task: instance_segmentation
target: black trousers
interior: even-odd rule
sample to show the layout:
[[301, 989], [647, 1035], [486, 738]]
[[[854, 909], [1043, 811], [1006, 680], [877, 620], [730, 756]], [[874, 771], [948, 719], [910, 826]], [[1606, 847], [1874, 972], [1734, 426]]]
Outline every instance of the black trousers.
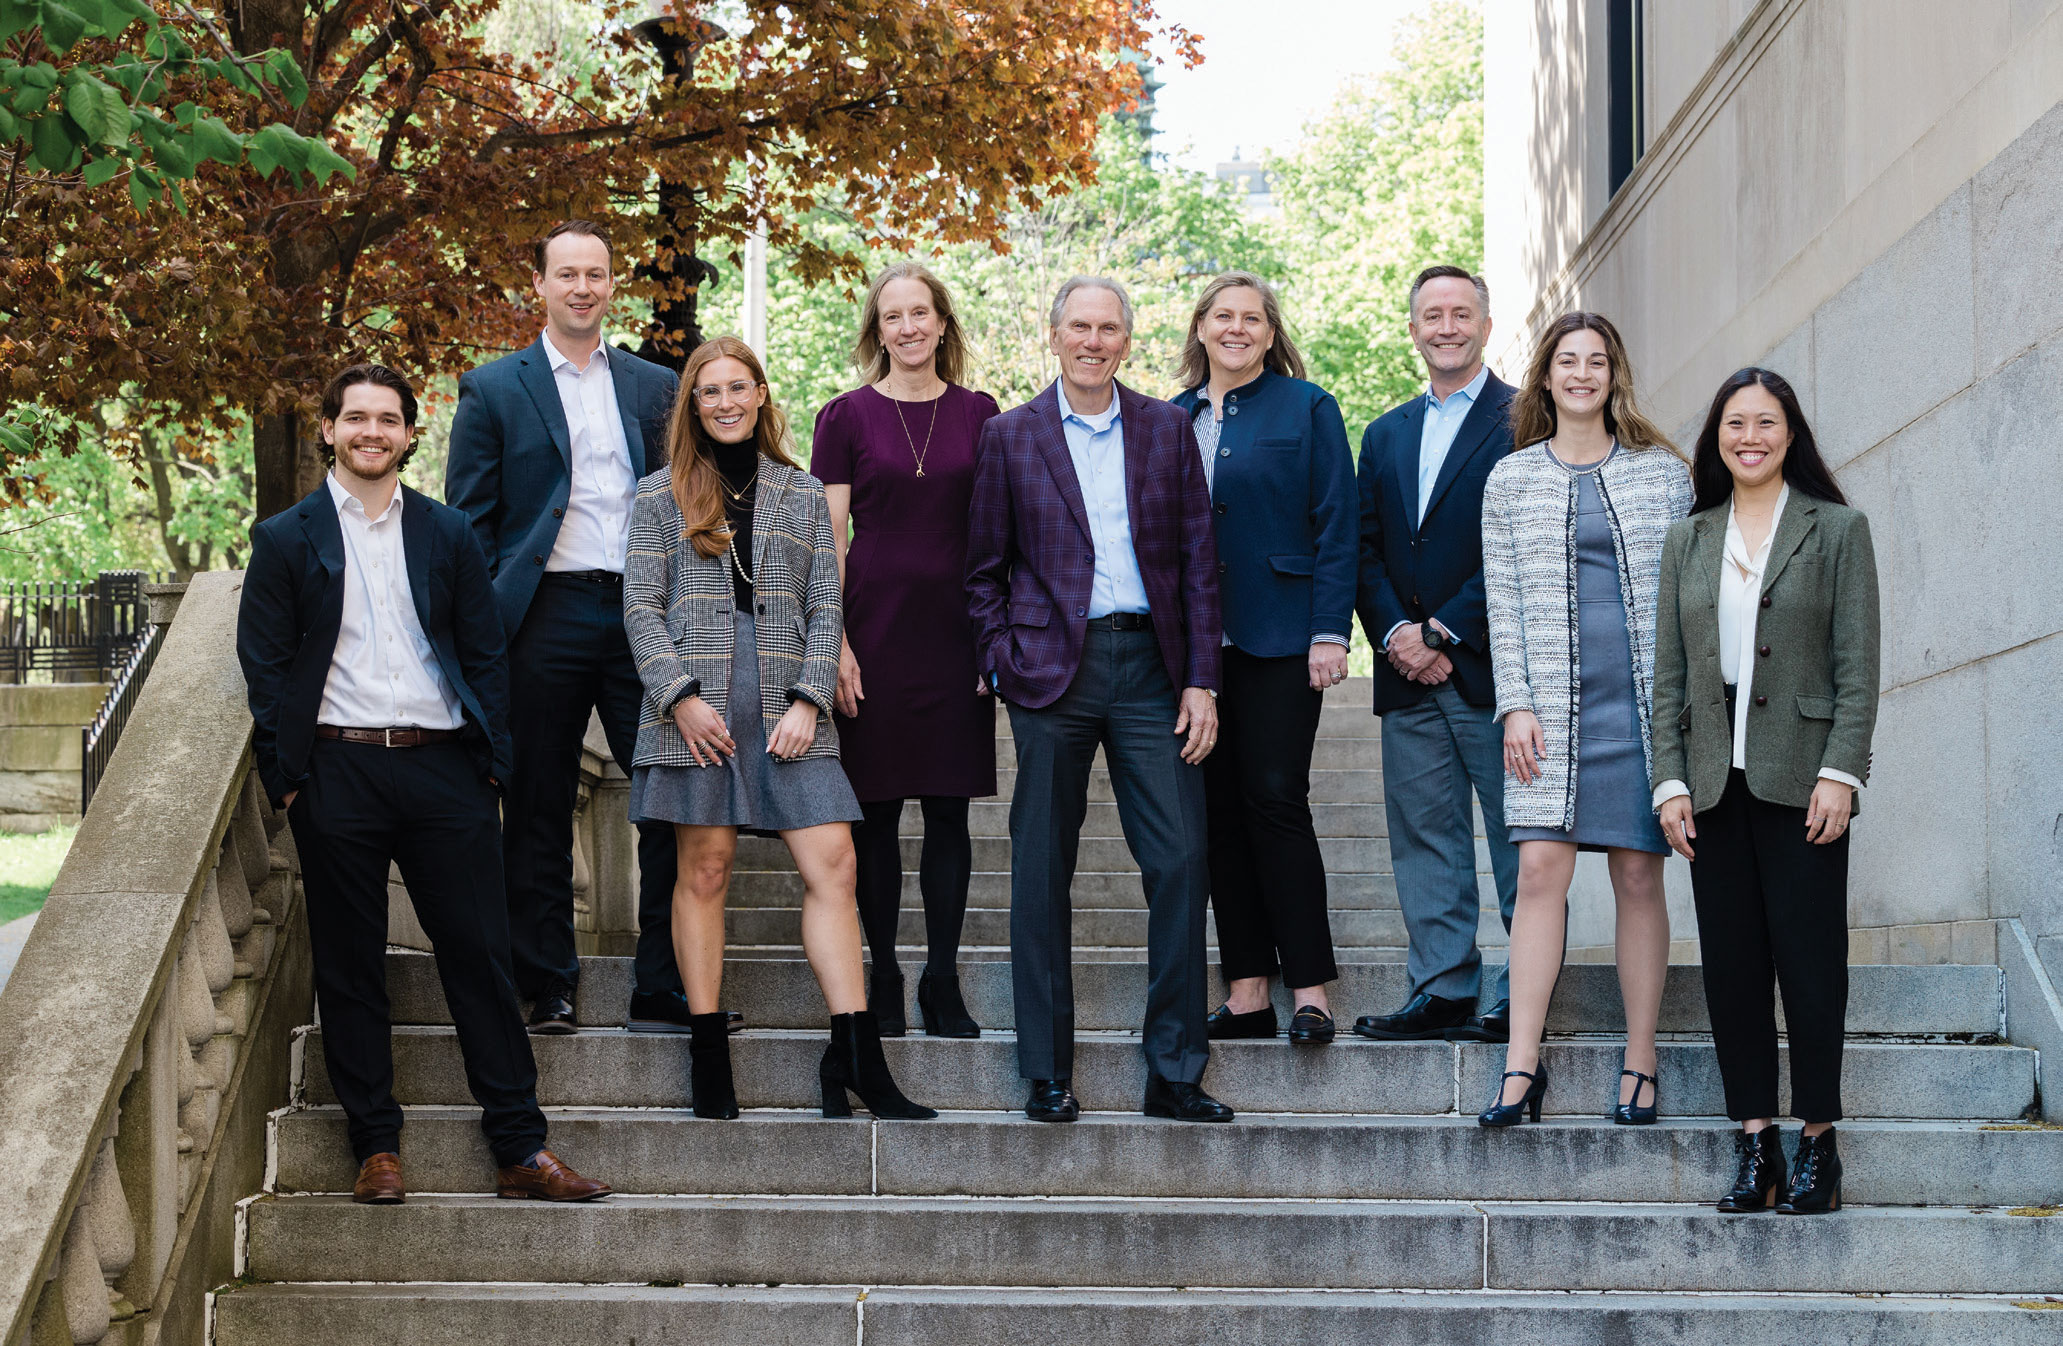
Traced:
[[1702, 952], [1704, 985], [1729, 1117], [1735, 1121], [1778, 1116], [1779, 1053], [1773, 991], [1782, 989], [1791, 1070], [1792, 1116], [1808, 1123], [1839, 1121], [1842, 1115], [1840, 1086], [1848, 984], [1847, 884], [1849, 833], [1824, 846], [1807, 841], [1804, 808], [1769, 803], [1751, 795], [1743, 771], [1733, 770], [1719, 804], [1696, 816], [1691, 870]]
[[328, 1073], [347, 1118], [347, 1130], [356, 1160], [398, 1149], [404, 1115], [392, 1095], [391, 1029], [385, 980], [389, 862], [398, 865], [419, 921], [433, 943], [438, 970], [460, 1045], [471, 1093], [483, 1109], [482, 1127], [499, 1166], [523, 1163], [545, 1144], [547, 1126], [536, 1099], [536, 1069], [510, 974], [497, 802], [465, 748], [454, 741], [403, 750], [317, 739], [311, 752], [309, 780], [290, 805], [289, 820], [302, 864], [315, 986]]
[[[528, 1000], [553, 991], [570, 995], [580, 976], [572, 917], [572, 818], [577, 796], [581, 747], [592, 711], [599, 710], [611, 754], [627, 772], [632, 762], [644, 691], [623, 630], [621, 585], [545, 574], [510, 648], [513, 769], [505, 800], [503, 845], [514, 976], [519, 993]], [[683, 988], [672, 951], [670, 914], [677, 867], [674, 833], [670, 823], [639, 824], [639, 924], [634, 989], [643, 993], [678, 992]]]
[[1300, 988], [1321, 985], [1337, 977], [1327, 909], [1327, 881], [1309, 803], [1309, 772], [1324, 694], [1310, 688], [1307, 655], [1263, 659], [1228, 646], [1223, 651], [1223, 686], [1218, 703], [1219, 743], [1203, 764], [1209, 835], [1209, 874], [1222, 974], [1228, 980], [1280, 974], [1287, 985]]
[[[972, 850], [969, 823], [970, 800], [961, 797], [927, 796], [920, 799], [924, 825], [919, 864], [919, 884], [925, 916], [927, 946], [926, 973], [940, 975], [955, 973], [971, 880]], [[885, 971], [896, 968], [903, 874], [900, 843], [900, 825], [904, 799], [862, 803], [863, 821], [854, 828], [859, 912], [873, 967]]]
[[1012, 861], [1011, 956], [1020, 1075], [1027, 1079], [1067, 1078], [1073, 1075], [1074, 1024], [1071, 891], [1094, 757], [1099, 744], [1104, 751], [1125, 838], [1142, 872], [1148, 915], [1148, 987], [1142, 1046], [1149, 1070], [1170, 1081], [1198, 1083], [1207, 1064], [1205, 923], [1208, 894], [1202, 771], [1179, 758], [1184, 738], [1173, 734], [1179, 702], [1151, 630], [1117, 632], [1091, 623], [1074, 682], [1058, 700], [1041, 710], [1009, 705], [1018, 762], [1011, 813]]

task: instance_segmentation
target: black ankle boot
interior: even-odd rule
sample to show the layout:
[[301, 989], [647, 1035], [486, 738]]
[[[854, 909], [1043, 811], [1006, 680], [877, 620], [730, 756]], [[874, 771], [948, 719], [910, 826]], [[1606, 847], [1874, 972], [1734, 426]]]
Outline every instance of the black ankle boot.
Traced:
[[729, 1051], [728, 1013], [718, 1012], [688, 1016], [692, 1104], [696, 1117], [711, 1119], [737, 1119], [740, 1114], [734, 1090]]
[[1777, 1207], [1778, 1213], [1791, 1214], [1822, 1213], [1839, 1209], [1842, 1168], [1837, 1149], [1835, 1128], [1830, 1127], [1816, 1136], [1801, 1136], [1792, 1167], [1792, 1175], [1788, 1194]]
[[960, 1039], [980, 1038], [981, 1030], [966, 1009], [956, 974], [935, 974], [927, 971], [920, 976], [917, 1000], [926, 1035]]
[[831, 1016], [831, 1038], [819, 1068], [823, 1116], [831, 1119], [853, 1115], [847, 1093], [855, 1094], [877, 1119], [923, 1120], [937, 1117], [937, 1111], [913, 1103], [900, 1092], [888, 1069], [881, 1043], [881, 1034], [873, 1011]]
[[1773, 1209], [1786, 1193], [1786, 1165], [1779, 1128], [1771, 1124], [1757, 1133], [1737, 1132], [1734, 1139], [1737, 1159], [1737, 1172], [1731, 1189], [1717, 1202], [1717, 1211], [1730, 1214], [1750, 1213]]
[[868, 996], [868, 1009], [877, 1017], [881, 1037], [903, 1037], [907, 1032], [905, 980], [898, 966], [892, 965], [885, 967], [875, 966], [870, 977]]

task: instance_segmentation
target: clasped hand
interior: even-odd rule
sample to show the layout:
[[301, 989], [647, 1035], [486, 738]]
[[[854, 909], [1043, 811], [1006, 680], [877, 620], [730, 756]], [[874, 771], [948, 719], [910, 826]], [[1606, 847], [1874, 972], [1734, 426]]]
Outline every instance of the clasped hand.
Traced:
[[1432, 649], [1425, 644], [1420, 626], [1413, 624], [1399, 627], [1390, 638], [1385, 654], [1392, 667], [1401, 675], [1415, 682], [1427, 685], [1439, 685], [1452, 674], [1452, 661], [1446, 654]]

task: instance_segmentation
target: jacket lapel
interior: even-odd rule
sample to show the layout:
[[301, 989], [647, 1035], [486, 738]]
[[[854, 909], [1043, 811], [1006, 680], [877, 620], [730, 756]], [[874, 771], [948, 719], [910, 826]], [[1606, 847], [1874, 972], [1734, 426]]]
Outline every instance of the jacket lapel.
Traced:
[[634, 477], [641, 478], [647, 474], [646, 451], [640, 421], [636, 409], [638, 405], [638, 388], [637, 373], [630, 364], [640, 358], [621, 348], [608, 349], [609, 367], [626, 445]]
[[1765, 565], [1761, 593], [1767, 593], [1814, 526], [1817, 502], [1811, 497], [1794, 490], [1790, 494], [1771, 546], [1770, 555]]
[[570, 477], [570, 434], [548, 355], [544, 349], [544, 337], [523, 352], [519, 369], [519, 379], [530, 395]]
[[1140, 521], [1146, 517], [1142, 509], [1142, 494], [1148, 470], [1150, 446], [1141, 427], [1146, 423], [1140, 396], [1120, 383], [1113, 382], [1113, 394], [1118, 399], [1121, 446], [1124, 466], [1127, 513], [1136, 542]]
[[[1448, 451], [1420, 517], [1428, 517], [1460, 474], [1463, 467], [1490, 439], [1505, 415], [1506, 409], [1497, 396], [1498, 383], [1493, 374], [1484, 384]], [[1417, 460], [1414, 454], [1414, 491], [1417, 472]]]
[[755, 588], [758, 584], [770, 529], [770, 521], [777, 517], [782, 505], [782, 497], [790, 482], [791, 472], [762, 457], [757, 466], [758, 488], [754, 493], [751, 571]]
[[1034, 400], [1034, 440], [1047, 465], [1062, 498], [1069, 508], [1085, 539], [1092, 537], [1080, 482], [1075, 472], [1060, 416], [1057, 380]]
[[1688, 573], [1682, 591], [1697, 597], [1696, 610], [1715, 613], [1724, 560], [1727, 512], [1721, 508], [1702, 512], [1694, 523], [1694, 542], [1688, 558]]
[[298, 509], [309, 544], [326, 577], [321, 604], [311, 628], [312, 632], [325, 633], [329, 649], [324, 652], [325, 664], [330, 656], [341, 623], [346, 565], [341, 529], [334, 500], [326, 480], [301, 502]]
[[1405, 504], [1406, 522], [1410, 533], [1417, 534], [1421, 516], [1418, 506], [1418, 479], [1424, 416], [1426, 411], [1425, 395], [1421, 393], [1405, 405], [1394, 433], [1402, 439], [1403, 450], [1391, 456], [1391, 461], [1398, 477], [1397, 498]]
[[429, 499], [402, 485], [403, 510], [401, 523], [404, 561], [413, 601], [423, 633], [434, 640], [428, 591], [428, 568], [434, 541]]

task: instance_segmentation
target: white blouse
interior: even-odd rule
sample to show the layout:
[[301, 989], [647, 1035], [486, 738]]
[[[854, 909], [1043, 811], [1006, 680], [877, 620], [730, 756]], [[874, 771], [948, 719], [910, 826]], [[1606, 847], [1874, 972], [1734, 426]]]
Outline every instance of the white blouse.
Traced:
[[[1755, 666], [1755, 641], [1765, 570], [1790, 492], [1787, 483], [1780, 492], [1761, 546], [1750, 553], [1730, 503], [1717, 606], [1722, 680], [1737, 689], [1732, 734], [1732, 768], [1745, 769], [1745, 734]], [[1668, 779], [1655, 788], [1652, 805], [1657, 810], [1671, 798], [1690, 795], [1685, 782]], [[1861, 790], [1863, 783], [1849, 774], [1823, 767], [1818, 775]]]

